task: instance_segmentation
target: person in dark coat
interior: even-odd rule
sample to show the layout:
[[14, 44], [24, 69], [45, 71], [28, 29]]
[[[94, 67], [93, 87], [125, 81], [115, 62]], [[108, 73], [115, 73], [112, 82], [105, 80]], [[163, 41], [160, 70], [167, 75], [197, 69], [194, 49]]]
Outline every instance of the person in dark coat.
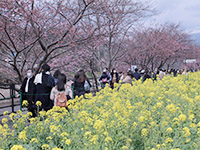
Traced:
[[53, 75], [54, 81], [56, 86], [58, 80], [58, 76], [62, 73], [58, 70], [56, 70]]
[[114, 87], [114, 83], [119, 83], [119, 79], [120, 80], [118, 72], [114, 69], [116, 68], [113, 68], [111, 74], [111, 78], [112, 78], [111, 82], [111, 86], [112, 90]]
[[[85, 83], [87, 80], [87, 78], [85, 74], [84, 70], [80, 70], [75, 74], [74, 81], [74, 97], [78, 96], [78, 97], [85, 94], [86, 92], [84, 87]], [[90, 82], [87, 83], [91, 86]]]
[[104, 69], [102, 74], [99, 80], [101, 83], [102, 90], [104, 88], [106, 84], [109, 84], [110, 80], [110, 76], [107, 74], [107, 70], [105, 69]]
[[150, 79], [151, 77], [149, 74], [148, 70], [146, 70], [142, 80], [143, 82], [147, 79]]
[[137, 80], [139, 80], [141, 78], [141, 74], [139, 73], [138, 72], [138, 68], [135, 68], [135, 72], [133, 73], [133, 77]]
[[35, 92], [36, 90], [35, 102], [40, 101], [42, 103], [42, 107], [41, 105], [40, 110], [44, 109], [46, 111], [50, 110], [53, 106], [53, 102], [50, 99], [50, 94], [52, 89], [55, 85], [54, 78], [51, 76], [50, 71], [50, 66], [48, 64], [44, 64], [42, 67], [42, 71], [41, 73], [36, 75], [34, 82], [35, 86], [36, 84]]
[[35, 85], [34, 82], [35, 76], [33, 76], [33, 72], [32, 69], [27, 69], [27, 76], [23, 81], [21, 88], [22, 96], [22, 100], [27, 100], [29, 104], [28, 105], [28, 111], [32, 112], [32, 117], [35, 117], [36, 115], [34, 107], [34, 102], [35, 94], [34, 96], [35, 92], [34, 94]]

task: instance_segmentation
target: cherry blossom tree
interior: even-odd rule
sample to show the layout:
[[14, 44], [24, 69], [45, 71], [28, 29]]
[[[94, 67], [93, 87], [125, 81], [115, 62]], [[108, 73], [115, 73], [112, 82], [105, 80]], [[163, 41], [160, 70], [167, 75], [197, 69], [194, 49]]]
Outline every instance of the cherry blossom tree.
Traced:
[[[87, 22], [87, 25], [82, 28], [83, 34], [87, 36], [88, 32], [95, 31], [92, 38], [87, 40], [87, 43], [83, 43], [79, 45], [76, 45], [76, 51], [73, 51], [73, 60], [70, 61], [69, 65], [65, 65], [66, 70], [74, 70], [72, 69], [78, 70], [78, 68], [82, 68], [91, 72], [91, 73], [95, 80], [98, 75], [95, 74], [102, 71], [104, 67], [108, 67], [110, 69], [116, 66], [116, 62], [121, 59], [121, 57], [125, 55], [126, 49], [126, 45], [125, 40], [130, 32], [129, 32], [135, 23], [147, 16], [146, 11], [150, 10], [149, 5], [146, 5], [140, 2], [135, 2], [128, 0], [119, 0], [121, 1], [115, 0], [111, 1], [101, 0], [96, 0], [90, 8], [89, 12], [94, 15], [89, 15], [83, 18], [84, 22]], [[69, 69], [73, 61], [73, 68]], [[56, 59], [62, 60], [62, 57]], [[78, 59], [75, 58], [78, 56]]]
[[97, 14], [95, 19], [95, 23], [99, 32], [100, 33], [104, 35], [104, 37], [102, 40], [102, 44], [97, 49], [93, 50], [96, 51], [96, 56], [100, 57], [101, 64], [101, 68], [106, 66], [110, 70], [121, 57], [123, 57], [126, 51], [125, 49], [124, 42], [126, 38], [129, 34], [131, 30], [138, 21], [145, 18], [147, 16], [147, 12], [151, 12], [150, 5], [148, 5], [138, 1], [124, 0], [114, 0], [112, 1], [102, 0], [100, 1], [96, 1], [95, 9], [95, 13]]
[[132, 38], [132, 42], [130, 42], [130, 49], [128, 53], [124, 59], [124, 63], [125, 62], [130, 65], [132, 64], [137, 65], [142, 69], [147, 69], [154, 72], [155, 68], [160, 69], [166, 65], [171, 66], [169, 65], [173, 66], [174, 64], [183, 60], [185, 56], [187, 56], [190, 49], [192, 45], [191, 41], [188, 35], [186, 34], [181, 30], [180, 29], [178, 25], [165, 24], [159, 26], [155, 28], [148, 28], [143, 30], [139, 30], [135, 32]]
[[[83, 17], [88, 15], [87, 11], [90, 6], [95, 0], [78, 0], [80, 1], [68, 0], [50, 1], [42, 0], [2, 0], [0, 3], [0, 11], [2, 12], [0, 16], [0, 37], [1, 50], [0, 54], [2, 55], [0, 62], [5, 68], [5, 60], [7, 60], [8, 66], [10, 71], [11, 76], [17, 76], [19, 82], [21, 82], [23, 78], [23, 73], [27, 66], [36, 67], [36, 72], [38, 72], [42, 64], [51, 60], [68, 52], [69, 48], [73, 46], [78, 43], [88, 39], [93, 32], [89, 32], [87, 35], [89, 36], [81, 36], [82, 32], [79, 28], [80, 26], [84, 26], [84, 22], [82, 20]], [[7, 77], [10, 79], [12, 77]]]

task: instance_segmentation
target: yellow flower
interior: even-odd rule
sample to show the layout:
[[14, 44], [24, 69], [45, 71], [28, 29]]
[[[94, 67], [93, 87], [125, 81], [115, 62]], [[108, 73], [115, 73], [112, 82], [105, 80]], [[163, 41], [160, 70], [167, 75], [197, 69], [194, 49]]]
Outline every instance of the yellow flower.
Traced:
[[30, 124], [33, 124], [36, 120], [36, 118], [30, 118], [29, 121], [30, 119]]
[[192, 121], [195, 117], [194, 113], [193, 115], [192, 113], [189, 117], [189, 120]]
[[13, 150], [27, 150], [21, 145], [15, 145], [10, 149]]
[[172, 113], [175, 113], [176, 109], [175, 105], [173, 104], [169, 104], [171, 105], [167, 105], [166, 108], [166, 109]]
[[32, 112], [28, 112], [27, 114], [28, 116], [32, 116], [33, 115]]
[[27, 139], [26, 135], [26, 131], [24, 130], [20, 132], [18, 136], [18, 138], [24, 141], [28, 140]]
[[51, 149], [49, 145], [48, 144], [44, 144], [41, 146], [42, 150], [50, 150]]
[[[46, 116], [46, 112], [44, 111], [40, 111], [39, 113], [40, 117], [45, 117]], [[39, 106], [41, 106], [40, 104]], [[41, 104], [42, 104], [42, 103], [41, 102]]]
[[16, 128], [19, 126], [17, 124], [12, 124], [14, 125], [11, 127]]
[[63, 137], [67, 137], [68, 135], [68, 133], [66, 132], [64, 132], [60, 135]]
[[165, 143], [172, 143], [173, 141], [173, 139], [169, 137], [165, 140]]
[[192, 128], [196, 128], [196, 124], [195, 123], [191, 123], [190, 126]]
[[132, 142], [132, 139], [128, 138], [129, 139], [126, 139], [127, 144], [128, 142]]
[[2, 124], [8, 123], [6, 122], [8, 121], [7, 118], [3, 118], [2, 120]]
[[173, 131], [173, 130], [170, 126], [169, 129], [168, 127], [166, 131], [169, 133], [172, 133]]
[[136, 128], [137, 124], [136, 122], [133, 122], [133, 127]]
[[199, 146], [194, 142], [193, 141], [193, 146], [195, 147]]
[[88, 146], [88, 144], [86, 143], [83, 144], [86, 146]]
[[112, 142], [113, 141], [111, 137], [107, 136], [105, 140], [108, 144], [110, 140]]
[[94, 126], [93, 126], [97, 131], [98, 129], [98, 131], [102, 129], [105, 125], [104, 121], [100, 120], [96, 120]]
[[188, 138], [186, 139], [186, 143], [188, 143], [192, 140], [189, 138]]
[[127, 150], [130, 149], [126, 146], [123, 146], [122, 148], [123, 150]]
[[29, 104], [27, 100], [23, 100], [22, 106], [27, 107], [28, 105]]
[[22, 111], [20, 110], [19, 110], [16, 112], [20, 115], [22, 115]]
[[181, 114], [179, 117], [179, 120], [184, 122], [186, 119], [187, 118], [185, 114]]
[[141, 122], [143, 122], [145, 118], [142, 116], [140, 116], [138, 120]]
[[155, 105], [159, 108], [162, 107], [162, 103], [160, 102], [159, 102]]
[[69, 139], [68, 138], [65, 142], [65, 144], [69, 146], [71, 144], [71, 140]]
[[57, 148], [52, 148], [52, 150], [61, 150], [63, 149], [59, 148], [55, 147]]
[[183, 131], [183, 136], [186, 137], [190, 136], [191, 135], [190, 130], [188, 127], [184, 127], [182, 133]]
[[156, 124], [157, 123], [153, 121], [150, 123], [153, 128]]
[[30, 143], [38, 143], [38, 142], [37, 138], [32, 138], [30, 141]]
[[37, 101], [36, 104], [36, 106], [41, 106], [42, 105], [41, 101]]
[[104, 132], [104, 135], [107, 136], [109, 135], [108, 132]]
[[[114, 143], [117, 143], [117, 149], [142, 149], [142, 145], [135, 144], [136, 140], [142, 138], [146, 149], [158, 150], [163, 149], [169, 150], [172, 149], [174, 150], [183, 149], [188, 146], [191, 149], [199, 149], [198, 138], [200, 135], [200, 121], [198, 124], [200, 113], [200, 107], [198, 107], [200, 100], [199, 92], [200, 86], [200, 72], [188, 76], [168, 77], [161, 81], [152, 82], [151, 80], [141, 83], [141, 81], [137, 81], [133, 82], [133, 86], [124, 84], [120, 85], [115, 89], [112, 90], [109, 86], [99, 92], [97, 92], [95, 96], [90, 95], [86, 95], [87, 100], [83, 97], [78, 97], [71, 102], [69, 101], [71, 111], [69, 114], [65, 108], [56, 107], [46, 112], [43, 111], [39, 112], [39, 118], [30, 119], [30, 124], [26, 124], [29, 119], [29, 113], [21, 115], [17, 114], [13, 114], [9, 115], [13, 124], [13, 128], [9, 128], [7, 122], [8, 124], [9, 119], [1, 121], [6, 123], [0, 125], [0, 147], [9, 149], [14, 144], [23, 144], [24, 147], [39, 146], [39, 149], [50, 149], [57, 150], [62, 148], [73, 147], [73, 143], [78, 143], [79, 138], [75, 138], [78, 136], [82, 137], [81, 141], [83, 149], [98, 149], [99, 147], [105, 149], [111, 149], [115, 148]], [[44, 139], [39, 141], [40, 135], [47, 135]], [[52, 144], [54, 139], [57, 139], [56, 143]], [[70, 131], [70, 126], [75, 127]], [[156, 139], [161, 136], [162, 136], [161, 140]], [[10, 147], [9, 143], [13, 144]], [[41, 117], [42, 121], [39, 121]], [[13, 139], [19, 139], [16, 141]], [[45, 141], [47, 142], [45, 147]], [[116, 129], [121, 129], [117, 131]]]
[[157, 149], [160, 149], [161, 145], [159, 144], [156, 145]]
[[84, 137], [87, 137], [91, 135], [91, 131], [87, 131], [87, 133], [86, 131]]
[[54, 139], [50, 136], [46, 137], [46, 140], [50, 140]]
[[143, 130], [142, 128], [141, 134], [144, 138], [145, 137], [148, 135], [148, 129], [144, 128]]
[[92, 136], [92, 138], [90, 140], [90, 142], [96, 144], [96, 143], [98, 139], [98, 135], [96, 135]]
[[200, 127], [200, 122], [198, 122], [197, 126]]
[[129, 138], [127, 139], [126, 140], [126, 145], [129, 146], [130, 146], [130, 144], [132, 141], [133, 140]]
[[8, 128], [8, 124], [5, 123], [3, 126], [4, 128]]
[[9, 116], [11, 120], [14, 120], [14, 117], [17, 115], [15, 113], [11, 113]]
[[5, 116], [6, 115], [10, 112], [6, 111], [4, 111], [3, 115]]
[[49, 129], [50, 127], [50, 132], [54, 134], [56, 134], [57, 133], [59, 129], [58, 126], [53, 125], [50, 125]]

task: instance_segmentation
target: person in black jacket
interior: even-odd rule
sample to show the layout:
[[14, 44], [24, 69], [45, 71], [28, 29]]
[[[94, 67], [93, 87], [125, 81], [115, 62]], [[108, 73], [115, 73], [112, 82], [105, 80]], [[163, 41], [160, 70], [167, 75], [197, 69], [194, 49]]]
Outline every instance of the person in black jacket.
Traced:
[[141, 74], [139, 73], [138, 72], [138, 68], [135, 68], [135, 72], [133, 73], [133, 77], [137, 80], [139, 80], [141, 78]]
[[87, 83], [88, 81], [88, 83], [91, 88], [91, 85], [85, 74], [84, 70], [80, 70], [75, 74], [74, 81], [74, 97], [78, 96], [78, 97], [82, 95], [83, 95], [89, 91], [86, 91], [84, 86], [86, 81]]
[[50, 110], [53, 106], [53, 102], [50, 98], [51, 89], [55, 86], [55, 84], [54, 79], [50, 73], [50, 66], [48, 64], [44, 64], [42, 67], [42, 72], [36, 75], [34, 82], [35, 86], [36, 84], [36, 89], [35, 89], [36, 91], [35, 102], [39, 101], [43, 104], [42, 105], [40, 108], [40, 112], [43, 108], [46, 111]]
[[85, 94], [84, 86], [85, 80], [86, 82], [86, 77], [82, 71], [78, 71], [75, 75], [74, 80], [74, 97], [78, 96], [78, 97]]
[[106, 84], [109, 84], [110, 80], [110, 76], [107, 74], [107, 70], [105, 69], [104, 69], [102, 74], [99, 80], [101, 83], [102, 90], [104, 88]]
[[35, 85], [34, 82], [35, 76], [33, 76], [33, 71], [31, 69], [27, 69], [27, 76], [24, 80], [21, 87], [22, 96], [22, 100], [27, 100], [29, 104], [28, 105], [28, 111], [32, 112], [33, 117], [37, 116], [36, 115], [34, 107], [34, 102], [35, 94], [34, 96], [35, 92], [34, 94]]
[[151, 77], [149, 74], [148, 70], [146, 70], [142, 80], [143, 83], [146, 79], [150, 79]]

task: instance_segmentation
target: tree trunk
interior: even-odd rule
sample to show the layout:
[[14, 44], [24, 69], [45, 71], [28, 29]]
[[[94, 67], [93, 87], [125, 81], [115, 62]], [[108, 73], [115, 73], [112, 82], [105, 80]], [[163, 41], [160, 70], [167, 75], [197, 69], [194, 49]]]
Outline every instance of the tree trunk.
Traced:
[[95, 86], [96, 90], [97, 93], [99, 91], [98, 87], [98, 83], [96, 75], [94, 72], [93, 66], [93, 62], [90, 62], [90, 67], [92, 74], [92, 75], [94, 79], [96, 88]]

